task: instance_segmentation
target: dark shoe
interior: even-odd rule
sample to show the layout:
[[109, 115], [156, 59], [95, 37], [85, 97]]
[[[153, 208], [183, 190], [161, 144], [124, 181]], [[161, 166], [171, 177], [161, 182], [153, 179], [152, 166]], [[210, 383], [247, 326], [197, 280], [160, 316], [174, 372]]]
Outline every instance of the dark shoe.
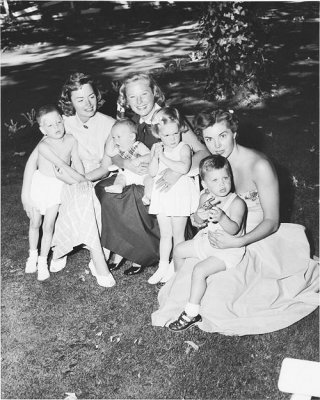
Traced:
[[177, 320], [169, 324], [168, 328], [172, 331], [177, 332], [185, 330], [192, 326], [198, 322], [202, 321], [202, 319], [200, 315], [194, 316], [196, 317], [191, 318], [183, 311]]
[[119, 269], [125, 264], [126, 260], [126, 259], [123, 258], [120, 262], [116, 264], [117, 263], [112, 263], [108, 264], [109, 270], [111, 272]]
[[124, 271], [124, 275], [135, 275], [141, 273], [143, 271], [144, 267], [142, 266], [136, 267], [138, 266], [131, 266], [131, 267]]

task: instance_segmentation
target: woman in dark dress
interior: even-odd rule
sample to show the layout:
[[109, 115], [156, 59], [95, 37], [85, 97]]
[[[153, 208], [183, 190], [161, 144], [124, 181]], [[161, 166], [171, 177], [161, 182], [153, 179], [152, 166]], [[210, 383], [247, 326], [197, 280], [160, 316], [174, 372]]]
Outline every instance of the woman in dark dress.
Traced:
[[[159, 259], [159, 229], [155, 216], [148, 214], [148, 208], [142, 203], [143, 187], [138, 185], [127, 186], [121, 194], [106, 193], [104, 187], [110, 185], [112, 177], [98, 183], [95, 188], [97, 196], [101, 203], [102, 217], [102, 232], [101, 236], [102, 246], [123, 257], [133, 262], [133, 266], [123, 273], [131, 275], [141, 272], [143, 266], [149, 266], [157, 263]], [[153, 114], [164, 104], [164, 95], [159, 87], [150, 75], [143, 73], [136, 73], [126, 78], [119, 91], [119, 105], [125, 110], [133, 112], [132, 120], [138, 125], [138, 132], [136, 140], [143, 142], [150, 150], [152, 145], [158, 141], [151, 133], [150, 125]], [[190, 129], [182, 135], [182, 140], [193, 149], [192, 169], [196, 176], [199, 163], [208, 153], [205, 147]], [[167, 192], [177, 182], [181, 175], [167, 168], [161, 179], [154, 183]], [[146, 173], [148, 168], [147, 164], [142, 164], [136, 168], [130, 160], [123, 160], [119, 155], [111, 159], [118, 167], [127, 169], [142, 175]]]

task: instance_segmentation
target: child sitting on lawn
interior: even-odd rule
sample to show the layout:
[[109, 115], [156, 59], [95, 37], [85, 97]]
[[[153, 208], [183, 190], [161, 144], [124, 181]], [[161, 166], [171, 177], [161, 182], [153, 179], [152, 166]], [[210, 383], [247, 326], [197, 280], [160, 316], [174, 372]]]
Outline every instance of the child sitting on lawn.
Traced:
[[[32, 176], [29, 197], [33, 205], [32, 209], [24, 207], [30, 220], [29, 231], [29, 257], [26, 262], [25, 273], [34, 273], [38, 271], [37, 280], [42, 281], [49, 278], [50, 274], [48, 270], [47, 259], [51, 245], [54, 227], [59, 207], [61, 203], [61, 193], [64, 182], [56, 177], [55, 172], [55, 168], [66, 170], [68, 177], [68, 183], [76, 183], [85, 181], [83, 165], [79, 157], [77, 142], [71, 134], [65, 134], [64, 123], [61, 115], [56, 107], [52, 105], [44, 105], [38, 110], [36, 118], [41, 132], [43, 133], [44, 137], [37, 146], [38, 154], [38, 168]], [[42, 233], [40, 255], [38, 258], [38, 249], [39, 231], [42, 223]], [[25, 172], [23, 180], [23, 187], [27, 178]], [[22, 201], [25, 205], [24, 198], [25, 193], [22, 193]], [[70, 167], [71, 159], [75, 169]]]
[[206, 190], [200, 197], [199, 206], [193, 217], [196, 224], [201, 225], [209, 221], [206, 228], [200, 231], [192, 240], [186, 241], [177, 245], [174, 250], [174, 261], [175, 269], [178, 270], [183, 266], [186, 258], [197, 258], [201, 261], [195, 265], [192, 275], [191, 291], [187, 305], [177, 320], [169, 324], [169, 329], [175, 332], [185, 330], [201, 320], [199, 313], [201, 300], [205, 293], [207, 285], [206, 281], [209, 276], [234, 267], [241, 261], [245, 253], [245, 248], [217, 248], [212, 246], [209, 241], [208, 235], [210, 231], [223, 230], [229, 234], [238, 236], [243, 234], [244, 219], [246, 211], [246, 203], [232, 191], [232, 176], [230, 164], [227, 159], [220, 155], [212, 155], [205, 158], [200, 162], [199, 171], [203, 186]]
[[[136, 141], [137, 127], [130, 119], [122, 119], [114, 124], [111, 131], [112, 140], [107, 143], [107, 154], [112, 157], [119, 155], [124, 159], [128, 159], [132, 161], [136, 167], [143, 163], [149, 163], [150, 159], [150, 150], [141, 141]], [[125, 169], [120, 171], [115, 179], [114, 184], [105, 188], [105, 191], [109, 193], [122, 193], [124, 187], [133, 184], [145, 186], [144, 197], [143, 195], [142, 202], [146, 205], [150, 204], [150, 200], [152, 188], [152, 178], [148, 175], [139, 175], [127, 169]], [[108, 168], [112, 169], [113, 167]]]

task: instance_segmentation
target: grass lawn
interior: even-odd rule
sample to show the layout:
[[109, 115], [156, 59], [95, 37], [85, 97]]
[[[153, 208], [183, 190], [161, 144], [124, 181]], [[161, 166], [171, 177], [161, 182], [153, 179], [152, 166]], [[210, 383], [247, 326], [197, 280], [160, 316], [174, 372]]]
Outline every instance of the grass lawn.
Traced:
[[[64, 399], [67, 393], [74, 393], [80, 399], [242, 399], [289, 399], [290, 395], [278, 392], [277, 383], [282, 360], [287, 357], [318, 361], [319, 357], [319, 310], [286, 329], [263, 335], [232, 337], [206, 333], [196, 328], [180, 334], [151, 326], [150, 315], [157, 307], [157, 289], [146, 282], [154, 269], [147, 270], [134, 278], [124, 276], [121, 271], [115, 271], [116, 287], [109, 289], [100, 288], [88, 270], [89, 254], [82, 248], [69, 256], [67, 267], [42, 284], [32, 275], [24, 275], [24, 269], [28, 248], [28, 220], [21, 206], [20, 197], [23, 169], [28, 156], [41, 136], [20, 114], [47, 102], [54, 102], [68, 73], [78, 68], [89, 72], [98, 77], [105, 88], [110, 88], [112, 78], [118, 79], [134, 68], [157, 69], [160, 81], [170, 103], [177, 105], [189, 116], [201, 109], [205, 103], [201, 98], [206, 75], [198, 63], [189, 63], [181, 69], [160, 69], [163, 63], [190, 53], [195, 42], [194, 27], [197, 19], [191, 15], [184, 16], [184, 25], [179, 20], [133, 27], [119, 27], [119, 35], [102, 36], [100, 31], [87, 38], [79, 37], [52, 38], [41, 45], [29, 43], [2, 52], [2, 189], [1, 193], [2, 251], [1, 263], [2, 283], [1, 299], [2, 333], [2, 374], [1, 399]], [[266, 21], [271, 28], [265, 45], [277, 71], [273, 94], [254, 107], [237, 105], [241, 120], [240, 138], [265, 152], [276, 162], [282, 189], [282, 220], [306, 225], [312, 253], [319, 256], [318, 199], [318, 108], [318, 3], [264, 3]], [[6, 125], [11, 119], [27, 126], [10, 136]], [[199, 345], [196, 351], [187, 341]]]

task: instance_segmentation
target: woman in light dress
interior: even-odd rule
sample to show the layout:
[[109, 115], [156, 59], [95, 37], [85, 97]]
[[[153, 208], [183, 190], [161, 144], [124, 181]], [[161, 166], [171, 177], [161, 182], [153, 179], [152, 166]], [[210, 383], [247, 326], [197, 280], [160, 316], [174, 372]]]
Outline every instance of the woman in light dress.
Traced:
[[[232, 169], [236, 193], [246, 202], [248, 210], [246, 234], [239, 237], [232, 236], [222, 230], [209, 233], [209, 239], [212, 246], [219, 249], [247, 246], [246, 255], [237, 267], [214, 275], [208, 278], [206, 292], [201, 303], [200, 313], [202, 317], [199, 327], [204, 331], [235, 335], [258, 334], [274, 331], [289, 326], [312, 312], [319, 304], [319, 265], [310, 258], [310, 248], [302, 225], [279, 223], [279, 190], [278, 179], [273, 165], [265, 155], [257, 151], [237, 144], [237, 131], [238, 123], [234, 112], [218, 109], [199, 114], [195, 120], [195, 128], [202, 136], [209, 151], [213, 154], [220, 154], [228, 159]], [[177, 273], [159, 292], [159, 309], [152, 314], [152, 325], [165, 326], [178, 317], [188, 298], [190, 287], [192, 270], [198, 260], [194, 259], [187, 262]]]

